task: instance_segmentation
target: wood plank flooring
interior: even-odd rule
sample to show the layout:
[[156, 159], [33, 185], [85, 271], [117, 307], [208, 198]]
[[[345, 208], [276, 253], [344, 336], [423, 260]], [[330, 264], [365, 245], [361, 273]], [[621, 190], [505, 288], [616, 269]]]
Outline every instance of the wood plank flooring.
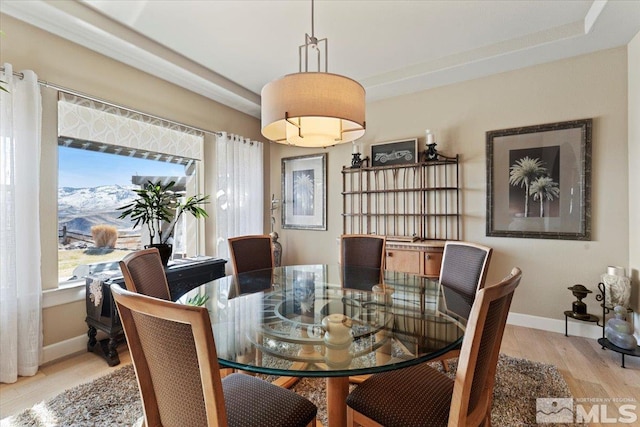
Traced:
[[[617, 416], [617, 408], [622, 404], [628, 403], [636, 405], [636, 414], [639, 420], [633, 425], [640, 425], [640, 357], [625, 357], [626, 369], [621, 368], [621, 359], [619, 354], [601, 348], [595, 340], [571, 336], [522, 327], [507, 325], [502, 345], [501, 351], [507, 355], [555, 365], [559, 368], [575, 399], [604, 399], [607, 406], [607, 416]], [[118, 348], [122, 364], [111, 369], [102, 358], [90, 353], [81, 353], [42, 367], [36, 376], [20, 378], [15, 384], [0, 384], [0, 419], [10, 416], [56, 395], [64, 390], [107, 374], [131, 361], [125, 344]], [[584, 401], [587, 411], [594, 401]], [[593, 423], [589, 426], [601, 425]]]

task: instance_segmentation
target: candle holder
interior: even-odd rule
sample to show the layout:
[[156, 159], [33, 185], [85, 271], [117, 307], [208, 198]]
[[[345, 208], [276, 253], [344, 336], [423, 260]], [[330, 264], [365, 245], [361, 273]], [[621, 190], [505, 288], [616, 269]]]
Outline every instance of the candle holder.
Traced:
[[352, 154], [351, 167], [352, 168], [362, 168], [364, 163], [368, 164], [369, 157], [362, 158], [360, 153], [357, 152]]
[[434, 143], [427, 144], [427, 149], [423, 152], [425, 161], [434, 161], [438, 160], [439, 156], [439, 154], [435, 147], [436, 147], [437, 143], [433, 142]]
[[352, 156], [351, 164], [351, 168], [361, 168], [362, 166], [363, 160], [360, 153], [353, 153]]

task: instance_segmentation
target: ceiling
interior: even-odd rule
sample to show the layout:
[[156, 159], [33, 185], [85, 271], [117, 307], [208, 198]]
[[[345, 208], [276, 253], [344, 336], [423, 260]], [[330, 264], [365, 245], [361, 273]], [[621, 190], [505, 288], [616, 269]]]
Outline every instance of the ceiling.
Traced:
[[[329, 39], [329, 71], [353, 78], [365, 87], [369, 102], [627, 44], [640, 30], [640, 0], [560, 0], [546, 1], [492, 0], [442, 1], [374, 0], [316, 0], [315, 5], [315, 36]], [[305, 33], [311, 33], [311, 0], [192, 0], [170, 1], [142, 0], [80, 0], [46, 1], [1, 0], [0, 11], [144, 71], [256, 117], [260, 117], [260, 92], [263, 85], [280, 76], [298, 71], [298, 46], [304, 43]]]

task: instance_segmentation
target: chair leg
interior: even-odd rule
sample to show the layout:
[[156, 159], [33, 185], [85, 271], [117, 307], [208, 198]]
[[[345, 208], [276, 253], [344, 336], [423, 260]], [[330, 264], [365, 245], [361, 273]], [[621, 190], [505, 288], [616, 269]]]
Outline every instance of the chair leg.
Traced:
[[358, 412], [354, 410], [350, 407], [347, 407], [347, 427], [385, 427], [373, 420]]
[[445, 373], [449, 372], [449, 368], [447, 360], [443, 359], [439, 362], [441, 362], [442, 368]]

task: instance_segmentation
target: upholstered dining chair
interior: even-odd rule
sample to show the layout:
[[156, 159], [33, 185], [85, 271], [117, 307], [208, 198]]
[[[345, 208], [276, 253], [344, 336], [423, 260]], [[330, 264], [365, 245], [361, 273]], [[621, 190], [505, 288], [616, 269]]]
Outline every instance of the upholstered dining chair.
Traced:
[[[352, 234], [345, 234], [340, 236], [340, 263], [343, 275], [342, 280], [343, 287], [362, 290], [371, 291], [372, 286], [381, 283], [384, 272], [385, 264], [385, 257], [386, 237], [382, 235]], [[365, 267], [365, 269], [357, 268], [359, 267]]]
[[430, 426], [468, 426], [491, 425], [491, 415], [492, 397], [500, 346], [513, 294], [521, 279], [521, 270], [515, 267], [509, 275], [497, 284], [479, 290], [472, 308], [465, 333], [455, 379], [452, 379], [425, 363], [407, 368], [374, 375], [357, 387], [347, 398], [347, 408], [348, 425], [399, 427]]
[[146, 426], [289, 426], [293, 427], [314, 426], [317, 409], [313, 403], [293, 392], [248, 375], [233, 374], [221, 379], [214, 338], [207, 308], [180, 304], [146, 296], [126, 290], [114, 283], [111, 288], [120, 316], [135, 370], [141, 397]]
[[340, 236], [340, 264], [343, 266], [356, 266], [363, 267], [384, 269], [386, 237], [382, 235], [354, 234], [344, 234]]
[[157, 248], [151, 248], [128, 253], [119, 263], [124, 279], [125, 285], [128, 290], [149, 296], [166, 300], [171, 300], [170, 292], [164, 268]]
[[[440, 284], [456, 292], [468, 303], [468, 307], [464, 307], [465, 313], [457, 312], [457, 307], [448, 308], [460, 315], [466, 315], [473, 304], [478, 290], [484, 287], [492, 252], [492, 248], [474, 243], [461, 241], [449, 241], [445, 243], [439, 278]], [[439, 358], [445, 371], [449, 370], [447, 360], [458, 356], [460, 351], [459, 347], [447, 353]]]
[[229, 238], [228, 241], [230, 253], [234, 274], [238, 274], [249, 271], [253, 271], [263, 269], [273, 268], [275, 264], [272, 246], [272, 241], [270, 235], [245, 235]]
[[234, 274], [239, 274], [251, 271], [262, 270], [266, 270], [261, 272], [262, 276], [253, 275], [250, 281], [239, 280], [239, 293], [248, 293], [257, 292], [272, 286], [272, 274], [266, 269], [273, 269], [275, 265], [271, 236], [267, 235], [246, 235], [229, 238], [228, 240], [230, 255]]

